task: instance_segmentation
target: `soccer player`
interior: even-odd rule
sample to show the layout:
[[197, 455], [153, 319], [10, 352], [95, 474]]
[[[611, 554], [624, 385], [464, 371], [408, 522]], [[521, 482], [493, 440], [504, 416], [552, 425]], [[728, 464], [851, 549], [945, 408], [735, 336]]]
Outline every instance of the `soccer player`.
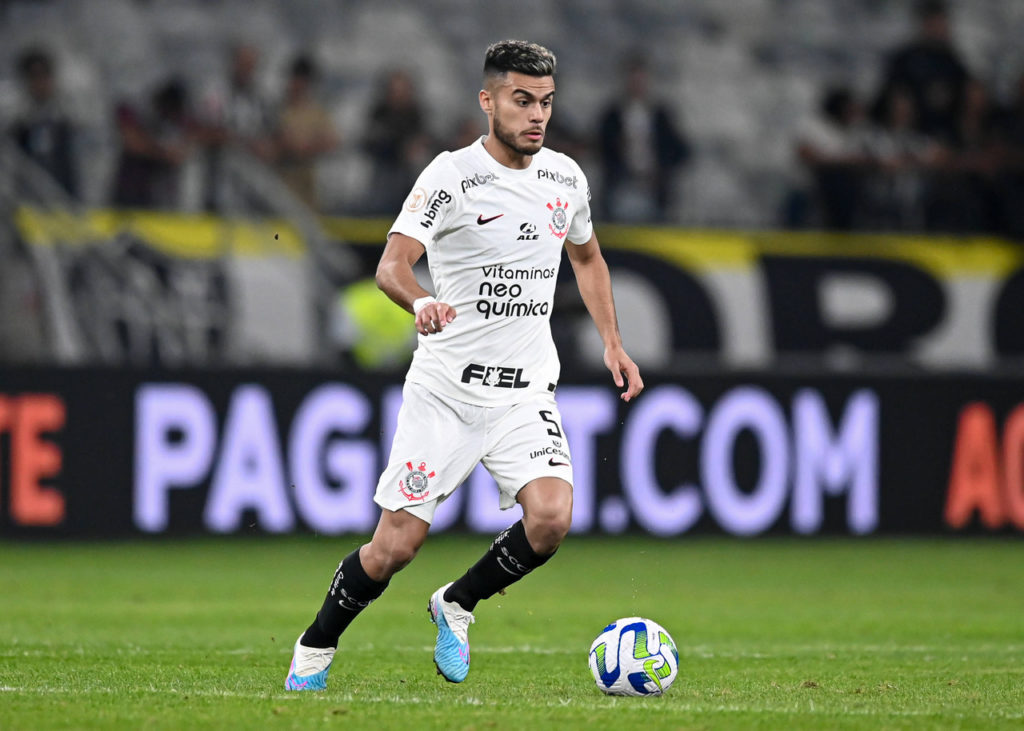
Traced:
[[[458, 579], [438, 589], [429, 599], [430, 619], [438, 627], [434, 658], [439, 673], [452, 682], [463, 682], [471, 664], [468, 633], [476, 605], [549, 561], [570, 528], [572, 504], [572, 463], [554, 396], [560, 369], [548, 322], [563, 245], [567, 251], [583, 299], [604, 343], [604, 361], [627, 403], [644, 388], [637, 366], [623, 350], [614, 307], [609, 271], [592, 228], [587, 179], [573, 159], [542, 147], [555, 93], [555, 56], [544, 47], [520, 41], [502, 41], [487, 48], [479, 103], [489, 122], [488, 134], [464, 149], [439, 154], [422, 172], [392, 228], [377, 271], [377, 284], [393, 301], [414, 314], [419, 343], [407, 375], [392, 449], [374, 498], [383, 511], [371, 541], [342, 559], [317, 617], [296, 642], [286, 689], [323, 690], [339, 638], [354, 618], [386, 589], [390, 578], [411, 561], [426, 538], [435, 510], [481, 461], [498, 483], [502, 509], [521, 504], [524, 518], [498, 535], [482, 558]], [[425, 252], [437, 298], [418, 285], [412, 267]]]

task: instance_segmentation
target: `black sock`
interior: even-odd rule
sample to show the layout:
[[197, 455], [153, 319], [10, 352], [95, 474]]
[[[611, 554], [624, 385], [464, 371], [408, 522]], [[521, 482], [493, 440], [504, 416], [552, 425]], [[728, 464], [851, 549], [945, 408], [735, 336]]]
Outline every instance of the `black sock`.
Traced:
[[340, 563], [323, 604], [315, 619], [302, 636], [301, 642], [304, 646], [318, 648], [336, 647], [340, 636], [350, 623], [362, 610], [383, 593], [389, 582], [376, 582], [368, 576], [362, 566], [359, 557], [358, 548]]
[[534, 569], [544, 564], [555, 554], [538, 555], [529, 544], [523, 523], [519, 521], [498, 535], [484, 556], [460, 578], [453, 583], [444, 594], [445, 601], [455, 601], [467, 611], [473, 611], [478, 601], [489, 597], [517, 581]]

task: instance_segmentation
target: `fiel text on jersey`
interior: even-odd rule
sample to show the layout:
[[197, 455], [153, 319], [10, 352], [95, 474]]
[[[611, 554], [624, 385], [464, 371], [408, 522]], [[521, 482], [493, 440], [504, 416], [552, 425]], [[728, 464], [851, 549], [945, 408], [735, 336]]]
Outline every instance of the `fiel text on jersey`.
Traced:
[[470, 362], [463, 371], [461, 379], [462, 383], [470, 383], [477, 379], [483, 385], [498, 388], [505, 388], [514, 389], [527, 388], [531, 382], [522, 379], [523, 369], [504, 366], [487, 366]]

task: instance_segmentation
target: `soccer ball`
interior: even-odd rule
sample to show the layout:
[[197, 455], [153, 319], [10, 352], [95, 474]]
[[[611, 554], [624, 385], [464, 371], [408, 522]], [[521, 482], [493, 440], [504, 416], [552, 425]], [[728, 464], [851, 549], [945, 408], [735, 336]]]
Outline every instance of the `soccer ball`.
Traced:
[[590, 648], [589, 665], [598, 688], [606, 694], [633, 696], [660, 695], [668, 689], [675, 679], [678, 671], [678, 652], [674, 642], [666, 630], [654, 621], [638, 617], [631, 617], [618, 620], [605, 627]]

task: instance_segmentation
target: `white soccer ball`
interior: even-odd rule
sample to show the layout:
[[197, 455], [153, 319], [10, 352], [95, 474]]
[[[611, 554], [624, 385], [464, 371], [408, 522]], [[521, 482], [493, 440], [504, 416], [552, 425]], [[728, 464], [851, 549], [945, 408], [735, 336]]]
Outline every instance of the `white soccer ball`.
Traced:
[[617, 620], [606, 627], [594, 641], [590, 649], [589, 665], [598, 688], [606, 694], [632, 696], [660, 695], [668, 689], [676, 678], [678, 670], [678, 651], [672, 638], [662, 626], [651, 620], [638, 617], [629, 617]]

